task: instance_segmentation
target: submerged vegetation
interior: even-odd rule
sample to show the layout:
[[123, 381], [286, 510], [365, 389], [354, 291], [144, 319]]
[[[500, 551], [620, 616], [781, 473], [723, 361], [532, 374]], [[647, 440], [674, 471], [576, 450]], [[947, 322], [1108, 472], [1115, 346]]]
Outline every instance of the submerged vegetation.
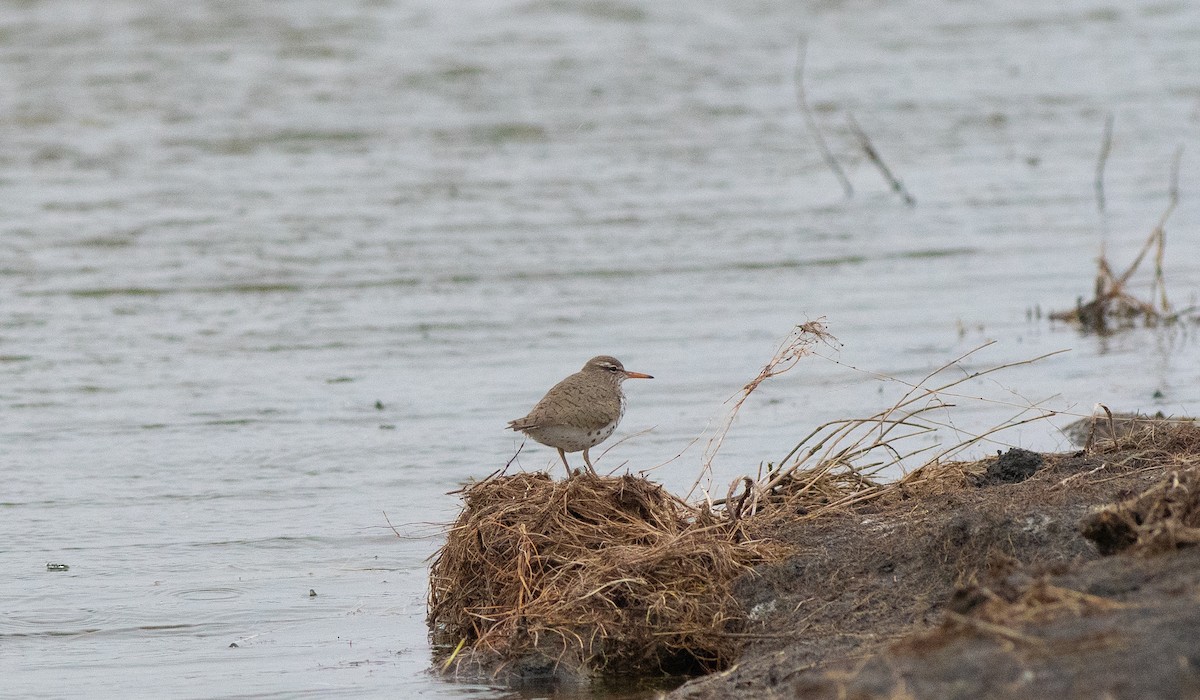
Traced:
[[[1110, 113], [1106, 123], [1095, 176], [1096, 207], [1102, 224], [1103, 235], [1091, 300], [1085, 301], [1082, 297], [1078, 299], [1074, 308], [1050, 313], [1050, 319], [1075, 323], [1086, 332], [1103, 334], [1141, 324], [1148, 326], [1171, 325], [1184, 320], [1199, 321], [1195, 308], [1174, 309], [1167, 297], [1163, 268], [1166, 244], [1166, 224], [1179, 203], [1179, 175], [1182, 147], [1176, 149], [1171, 162], [1166, 207], [1130, 265], [1118, 274], [1107, 254], [1107, 219], [1104, 189], [1104, 171], [1111, 148], [1113, 119]], [[1129, 290], [1130, 280], [1150, 253], [1154, 262], [1153, 280], [1147, 298], [1140, 298]]]

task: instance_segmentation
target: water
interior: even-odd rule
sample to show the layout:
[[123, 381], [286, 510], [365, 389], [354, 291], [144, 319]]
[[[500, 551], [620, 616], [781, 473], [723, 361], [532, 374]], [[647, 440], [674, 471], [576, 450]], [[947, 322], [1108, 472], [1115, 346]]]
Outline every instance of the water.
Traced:
[[[944, 416], [964, 430], [997, 425], [1031, 401], [1085, 415], [1098, 400], [1117, 409], [1197, 414], [1200, 386], [1195, 333], [1139, 331], [1098, 339], [1029, 315], [1070, 306], [1089, 289], [1103, 223], [1115, 264], [1126, 265], [1165, 207], [1170, 154], [1183, 144], [1179, 205], [1169, 222], [1165, 279], [1177, 307], [1196, 303], [1200, 269], [1200, 7], [1193, 3], [823, 3], [807, 8], [781, 2], [660, 4], [617, 1], [180, 3], [9, 2], [0, 7], [0, 408], [2, 423], [0, 694], [13, 697], [465, 697], [504, 692], [430, 678], [423, 618], [427, 559], [458, 504], [447, 492], [506, 463], [520, 442], [501, 428], [591, 355], [608, 352], [657, 379], [628, 385], [631, 406], [615, 439], [639, 433], [600, 459], [599, 467], [661, 467], [653, 477], [682, 492], [696, 479], [705, 435], [794, 324], [823, 316], [842, 345], [761, 386], [744, 407], [715, 462], [717, 486], [782, 454], [821, 421], [867, 415], [893, 402], [901, 388], [867, 372], [914, 381], [951, 358], [995, 339], [967, 364], [973, 370], [1069, 347], [1070, 352], [969, 387], [992, 402], [962, 401]], [[857, 189], [848, 201], [813, 147], [794, 102], [791, 74], [799, 34], [808, 34], [808, 98]], [[851, 111], [918, 202], [904, 208], [858, 152], [845, 124]], [[1105, 223], [1097, 216], [1091, 184], [1105, 116], [1116, 115]], [[1001, 435], [1001, 444], [1062, 450], [1065, 417]], [[521, 468], [557, 468], [552, 450], [529, 444], [518, 458]]]

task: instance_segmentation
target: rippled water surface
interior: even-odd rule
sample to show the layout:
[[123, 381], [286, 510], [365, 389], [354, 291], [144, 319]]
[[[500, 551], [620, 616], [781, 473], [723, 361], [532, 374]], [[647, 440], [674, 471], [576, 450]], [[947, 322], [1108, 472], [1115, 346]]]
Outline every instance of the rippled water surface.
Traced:
[[[600, 467], [645, 469], [684, 454], [652, 475], [680, 492], [697, 477], [705, 435], [794, 324], [822, 317], [841, 343], [760, 387], [747, 403], [715, 461], [718, 486], [783, 454], [817, 423], [879, 411], [902, 390], [872, 372], [911, 381], [987, 340], [998, 341], [965, 363], [972, 370], [1069, 347], [1070, 352], [975, 383], [945, 418], [964, 431], [998, 425], [1030, 402], [1085, 415], [1099, 401], [1118, 409], [1196, 414], [1200, 403], [1200, 358], [1194, 332], [1135, 331], [1101, 339], [1039, 317], [1088, 293], [1103, 230], [1115, 265], [1126, 266], [1166, 206], [1171, 154], [1183, 145], [1179, 204], [1167, 226], [1166, 287], [1177, 308], [1197, 303], [1200, 275], [1200, 8], [1196, 3], [727, 2], [659, 3], [605, 0], [494, 2], [12, 2], [0, 5], [0, 442], [4, 476], [0, 497], [0, 675], [6, 697], [169, 697], [494, 696], [502, 691], [430, 678], [423, 614], [427, 563], [458, 503], [445, 493], [505, 465], [521, 443], [502, 428], [591, 355], [610, 352], [656, 380], [627, 384], [631, 407]], [[807, 97], [856, 190], [849, 200], [823, 163], [796, 107], [792, 75], [799, 35], [808, 35]], [[846, 124], [851, 112], [917, 201], [905, 208], [858, 149]], [[1064, 416], [1001, 435], [999, 444], [1062, 450]], [[1116, 120], [1106, 173], [1107, 218], [1097, 215], [1092, 178], [1107, 113]], [[557, 469], [552, 449], [528, 444], [518, 466]], [[1145, 296], [1146, 269], [1132, 283]]]

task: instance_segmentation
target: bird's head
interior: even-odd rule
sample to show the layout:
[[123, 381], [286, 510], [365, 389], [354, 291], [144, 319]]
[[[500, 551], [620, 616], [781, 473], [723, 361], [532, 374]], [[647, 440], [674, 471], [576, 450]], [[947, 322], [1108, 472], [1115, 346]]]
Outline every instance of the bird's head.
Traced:
[[602, 355], [591, 359], [583, 366], [583, 371], [588, 372], [603, 372], [611, 374], [619, 381], [630, 378], [653, 379], [651, 375], [626, 370], [620, 361], [611, 356], [606, 356]]

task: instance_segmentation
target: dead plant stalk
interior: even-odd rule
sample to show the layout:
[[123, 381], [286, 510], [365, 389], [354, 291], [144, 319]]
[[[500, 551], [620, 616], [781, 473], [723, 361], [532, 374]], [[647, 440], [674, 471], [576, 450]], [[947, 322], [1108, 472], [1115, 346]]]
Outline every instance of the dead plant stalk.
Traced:
[[[893, 456], [868, 471], [854, 470], [865, 476], [870, 476], [901, 462], [901, 452], [895, 446], [896, 442], [936, 431], [939, 425], [922, 417], [926, 412], [947, 407], [938, 397], [966, 382], [1006, 369], [1036, 362], [1067, 351], [1063, 350], [1046, 353], [1034, 358], [1007, 363], [970, 373], [935, 387], [924, 386], [928, 381], [993, 343], [989, 342], [975, 348], [936, 369], [914, 384], [907, 384], [910, 388], [893, 406], [865, 419], [833, 421], [817, 428], [793, 448], [779, 463], [781, 467], [804, 448], [805, 443], [827, 428], [835, 427], [790, 465], [776, 472], [760, 489], [769, 491], [806, 466], [814, 463], [827, 470], [835, 465], [847, 465], [851, 459], [882, 450]], [[999, 431], [1044, 418], [1055, 413], [1032, 405], [1022, 409], [1040, 411], [1038, 416], [1018, 421], [1011, 420], [979, 435], [974, 435], [940, 452], [932, 461], [943, 459]], [[906, 427], [914, 429], [894, 435], [896, 428]], [[915, 405], [924, 400], [936, 401], [922, 406]]]

